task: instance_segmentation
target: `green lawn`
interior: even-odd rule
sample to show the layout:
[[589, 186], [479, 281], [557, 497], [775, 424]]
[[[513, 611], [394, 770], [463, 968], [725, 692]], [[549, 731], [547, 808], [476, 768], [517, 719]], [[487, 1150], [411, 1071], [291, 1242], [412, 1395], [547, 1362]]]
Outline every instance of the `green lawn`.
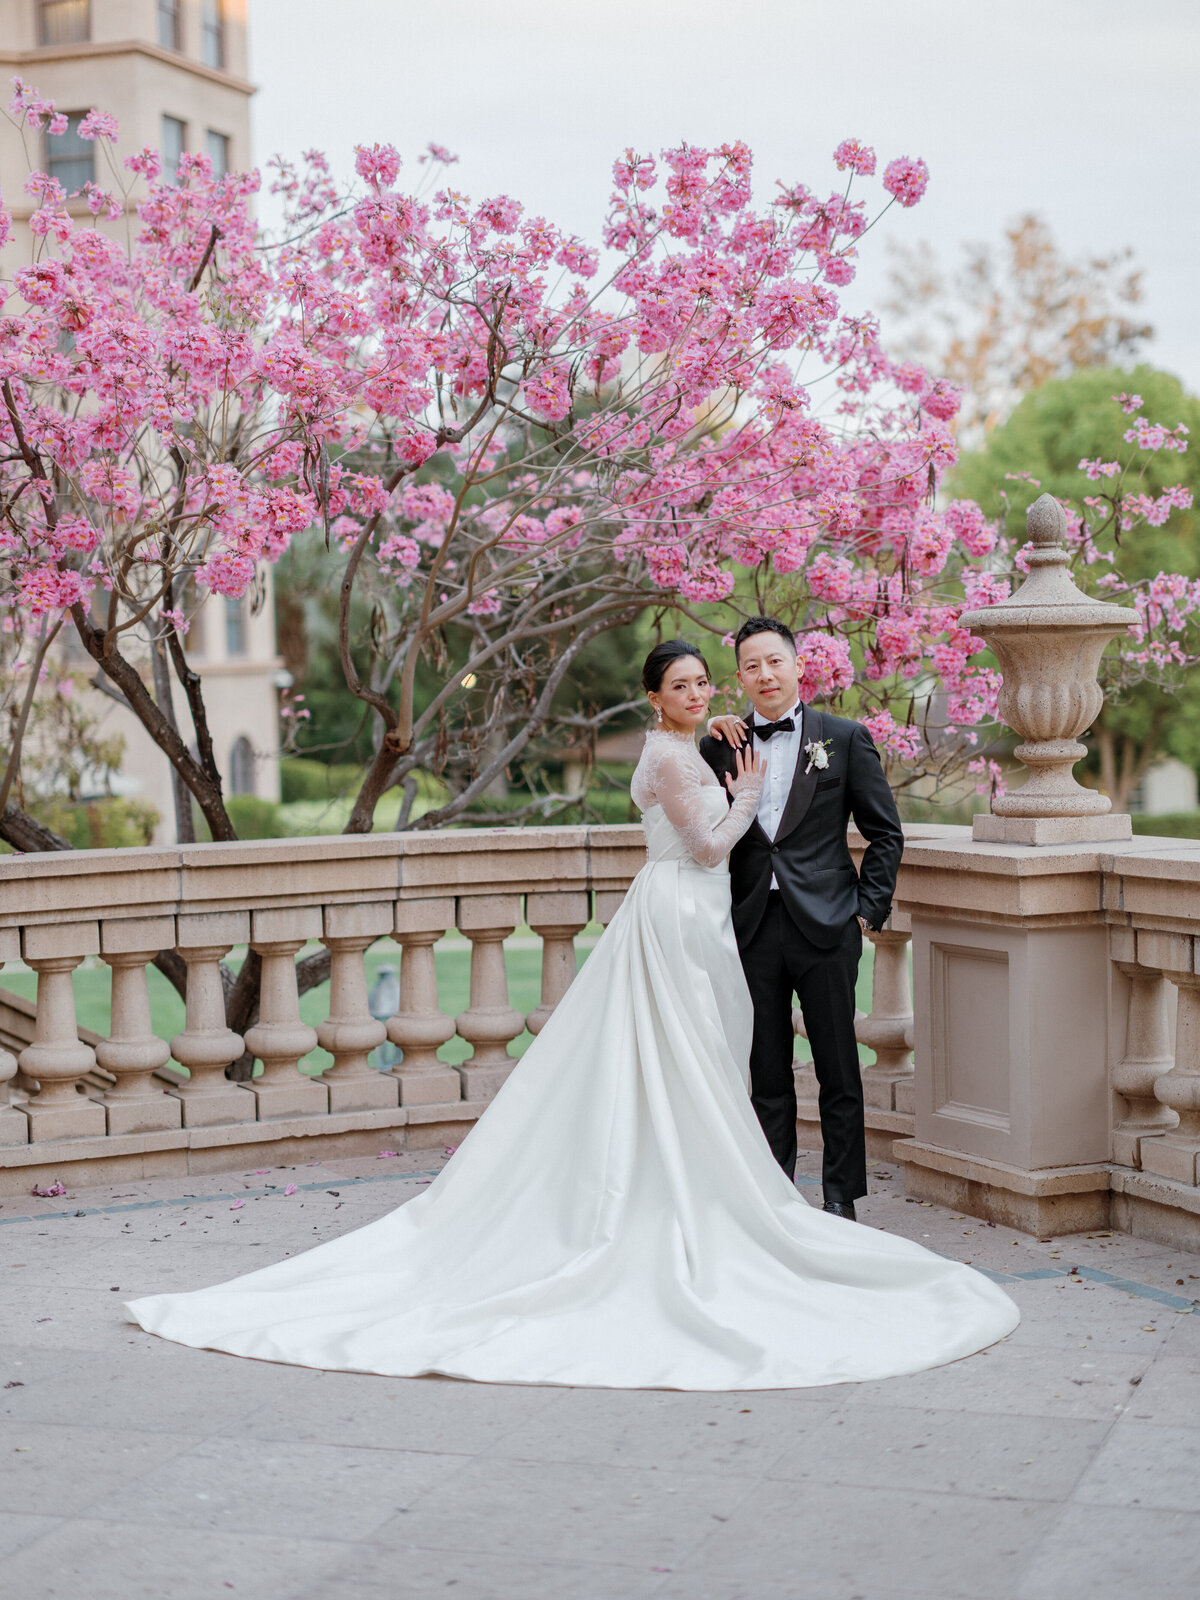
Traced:
[[[435, 949], [440, 1008], [452, 1018], [468, 1008], [469, 995], [470, 945], [457, 933], [444, 939]], [[79, 1025], [106, 1036], [110, 1027], [110, 981], [108, 968], [96, 958], [91, 958], [73, 974]], [[540, 1001], [541, 950], [536, 948], [506, 948], [510, 1004], [525, 1015]], [[184, 1003], [155, 967], [148, 970], [153, 1028], [160, 1038], [169, 1039], [184, 1028]], [[299, 1003], [303, 1020], [314, 1027], [327, 1016], [329, 1001], [328, 982], [306, 994]], [[380, 965], [399, 965], [400, 948], [388, 939], [373, 946], [366, 956], [368, 986], [374, 983]], [[29, 1000], [36, 997], [36, 974], [7, 968], [0, 976], [0, 985]], [[857, 1006], [869, 1012], [873, 948], [867, 943], [859, 973]], [[459, 1064], [471, 1054], [470, 1044], [456, 1036], [440, 1049], [439, 1056], [448, 1063]], [[305, 1071], [318, 1073], [332, 1062], [327, 1052], [317, 1048], [303, 1061]], [[509, 1054], [520, 1057], [533, 1038], [526, 1030], [509, 1046]], [[807, 1040], [797, 1039], [797, 1057], [811, 1059]], [[578, 950], [578, 963], [581, 967], [590, 950]], [[587, 936], [596, 937], [601, 930], [596, 925], [587, 930]], [[236, 966], [244, 952], [235, 950], [232, 959]]]

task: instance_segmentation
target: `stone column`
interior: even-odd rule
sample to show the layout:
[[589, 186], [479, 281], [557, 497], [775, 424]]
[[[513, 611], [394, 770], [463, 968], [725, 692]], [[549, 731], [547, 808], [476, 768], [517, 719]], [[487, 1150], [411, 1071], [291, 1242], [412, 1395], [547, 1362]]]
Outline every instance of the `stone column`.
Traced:
[[323, 1073], [331, 1112], [397, 1106], [399, 1099], [397, 1082], [391, 1074], [374, 1069], [366, 1059], [371, 1051], [388, 1036], [385, 1025], [370, 1015], [364, 960], [365, 950], [380, 937], [393, 931], [393, 903], [325, 906], [323, 942], [331, 953], [331, 984], [329, 1016], [317, 1028], [317, 1042], [334, 1056], [334, 1064]]
[[469, 1009], [457, 1017], [458, 1032], [473, 1045], [473, 1056], [459, 1068], [464, 1100], [491, 1100], [515, 1065], [505, 1046], [523, 1031], [524, 1019], [508, 1002], [508, 995], [503, 940], [513, 932], [521, 912], [518, 895], [463, 897], [458, 904], [458, 927], [472, 943]]
[[911, 1112], [913, 1013], [909, 964], [910, 931], [890, 927], [882, 931], [865, 934], [874, 948], [871, 1012], [856, 1022], [857, 1042], [876, 1052], [876, 1063], [862, 1068], [865, 1105], [885, 1111]]
[[72, 973], [86, 955], [99, 953], [99, 931], [96, 923], [31, 926], [23, 931], [24, 958], [38, 975], [35, 1041], [20, 1053], [19, 1064], [25, 1077], [38, 1083], [38, 1089], [22, 1109], [29, 1122], [29, 1142], [104, 1135], [107, 1129], [104, 1108], [77, 1090], [80, 1078], [95, 1067], [95, 1053], [78, 1038], [72, 979]]
[[400, 901], [395, 906], [394, 935], [402, 947], [399, 1009], [387, 1024], [388, 1037], [403, 1051], [403, 1060], [391, 1069], [398, 1082], [401, 1106], [454, 1103], [463, 1097], [459, 1071], [438, 1059], [437, 1050], [455, 1035], [455, 1022], [439, 1009], [434, 947], [455, 920], [455, 901], [448, 899]]
[[574, 940], [587, 924], [589, 916], [589, 895], [585, 892], [570, 893], [532, 893], [526, 896], [526, 919], [529, 925], [543, 940], [541, 1004], [526, 1016], [526, 1027], [535, 1035], [539, 1033], [575, 978], [577, 969]]
[[[1178, 935], [1154, 935], [1155, 942], [1172, 945], [1178, 961], [1164, 965], [1164, 974], [1178, 989], [1174, 1065], [1154, 1081], [1154, 1094], [1160, 1103], [1178, 1115], [1178, 1125], [1156, 1137], [1143, 1140], [1141, 1147], [1142, 1171], [1194, 1186], [1200, 1183], [1200, 974], [1195, 970], [1198, 940]], [[1138, 933], [1139, 948], [1148, 937]]]
[[171, 1041], [172, 1055], [191, 1075], [171, 1091], [180, 1102], [184, 1127], [197, 1127], [256, 1120], [256, 1101], [242, 1085], [226, 1080], [225, 1069], [244, 1054], [243, 1037], [228, 1028], [220, 963], [234, 945], [249, 941], [250, 921], [248, 912], [179, 914], [176, 935], [178, 952], [187, 964], [186, 1011], [185, 1029]]
[[180, 1104], [153, 1075], [170, 1058], [169, 1046], [153, 1034], [146, 967], [162, 949], [175, 946], [175, 925], [173, 916], [104, 922], [101, 926], [101, 954], [111, 970], [111, 1014], [110, 1037], [95, 1049], [98, 1065], [115, 1076], [118, 1083], [103, 1096], [109, 1135], [175, 1129], [181, 1125]]
[[245, 1086], [256, 1099], [259, 1120], [328, 1113], [329, 1093], [325, 1082], [299, 1072], [298, 1061], [317, 1045], [317, 1032], [300, 1020], [294, 957], [304, 944], [323, 932], [320, 907], [296, 907], [252, 912], [251, 945], [263, 962], [258, 1022], [245, 1035], [246, 1048], [263, 1062], [263, 1074]]
[[1112, 1086], [1118, 1098], [1112, 1136], [1112, 1158], [1116, 1164], [1137, 1169], [1142, 1166], [1142, 1143], [1176, 1127], [1178, 1118], [1155, 1097], [1155, 1083], [1173, 1067], [1170, 1007], [1172, 989], [1159, 969], [1138, 963], [1137, 936], [1132, 928], [1113, 928], [1110, 933], [1110, 951], [1115, 967], [1128, 982], [1124, 1052], [1121, 1061], [1113, 1066]]

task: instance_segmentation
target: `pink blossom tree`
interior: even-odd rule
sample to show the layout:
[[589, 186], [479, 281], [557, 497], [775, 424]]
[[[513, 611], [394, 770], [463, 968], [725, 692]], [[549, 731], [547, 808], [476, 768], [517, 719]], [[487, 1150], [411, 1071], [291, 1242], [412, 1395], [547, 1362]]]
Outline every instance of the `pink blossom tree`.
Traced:
[[[599, 247], [565, 233], [505, 195], [474, 203], [447, 183], [448, 153], [431, 146], [414, 192], [391, 145], [358, 146], [355, 192], [341, 193], [321, 156], [274, 164], [271, 183], [286, 213], [279, 239], [264, 238], [252, 212], [258, 173], [215, 177], [205, 156], [185, 156], [173, 183], [149, 149], [116, 166], [114, 119], [93, 111], [79, 130], [108, 152], [113, 189], [86, 186], [87, 208], [98, 221], [137, 212], [131, 247], [71, 217], [55, 179], [32, 173], [34, 260], [13, 273], [0, 320], [0, 602], [15, 664], [0, 834], [20, 849], [61, 845], [9, 799], [30, 708], [55, 637], [73, 630], [102, 687], [142, 720], [176, 773], [185, 831], [193, 796], [215, 839], [234, 838], [186, 629], [199, 595], [241, 596], [294, 539], [320, 540], [338, 556], [341, 669], [377, 733], [347, 829], [369, 831], [382, 794], [425, 773], [452, 779], [449, 802], [418, 819], [425, 828], [466, 816], [504, 769], [625, 708], [582, 708], [571, 700], [572, 671], [596, 636], [654, 608], [723, 636], [743, 613], [769, 604], [799, 630], [804, 694], [862, 715], [899, 781], [960, 771], [995, 712], [997, 674], [957, 616], [1006, 593], [1012, 552], [973, 501], [938, 505], [938, 485], [955, 458], [956, 389], [885, 352], [876, 320], [839, 306], [873, 216], [858, 190], [876, 176], [875, 151], [853, 139], [836, 147], [834, 193], [781, 184], [767, 205], [753, 201], [750, 151], [741, 143], [621, 156]], [[900, 156], [883, 168], [881, 207], [916, 205], [929, 181], [924, 162]], [[23, 129], [55, 124], [55, 107], [18, 80], [10, 115]], [[1144, 611], [1156, 639], [1186, 626], [1192, 595]], [[190, 728], [177, 725], [171, 676], [184, 688]]]

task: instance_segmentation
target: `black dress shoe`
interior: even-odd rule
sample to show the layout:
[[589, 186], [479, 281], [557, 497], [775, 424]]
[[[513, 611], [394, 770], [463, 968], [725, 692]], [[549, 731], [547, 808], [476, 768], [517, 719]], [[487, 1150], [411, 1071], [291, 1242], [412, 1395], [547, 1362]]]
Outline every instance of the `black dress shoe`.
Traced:
[[853, 1221], [857, 1221], [854, 1204], [850, 1202], [843, 1202], [830, 1200], [824, 1202], [823, 1210], [827, 1213]]

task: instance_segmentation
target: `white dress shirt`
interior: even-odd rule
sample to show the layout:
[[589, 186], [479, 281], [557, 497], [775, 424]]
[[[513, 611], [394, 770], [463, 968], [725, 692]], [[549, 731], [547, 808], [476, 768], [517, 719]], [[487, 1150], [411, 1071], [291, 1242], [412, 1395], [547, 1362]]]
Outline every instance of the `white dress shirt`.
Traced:
[[[801, 753], [802, 737], [802, 705], [798, 699], [789, 712], [783, 713], [783, 717], [791, 716], [795, 724], [793, 732], [777, 732], [767, 742], [752, 738], [752, 748], [766, 761], [766, 772], [756, 814], [759, 824], [770, 839], [774, 840], [786, 805]], [[751, 724], [784, 719], [765, 718], [755, 711], [751, 711]], [[772, 874], [770, 889], [778, 889], [777, 878]]]

